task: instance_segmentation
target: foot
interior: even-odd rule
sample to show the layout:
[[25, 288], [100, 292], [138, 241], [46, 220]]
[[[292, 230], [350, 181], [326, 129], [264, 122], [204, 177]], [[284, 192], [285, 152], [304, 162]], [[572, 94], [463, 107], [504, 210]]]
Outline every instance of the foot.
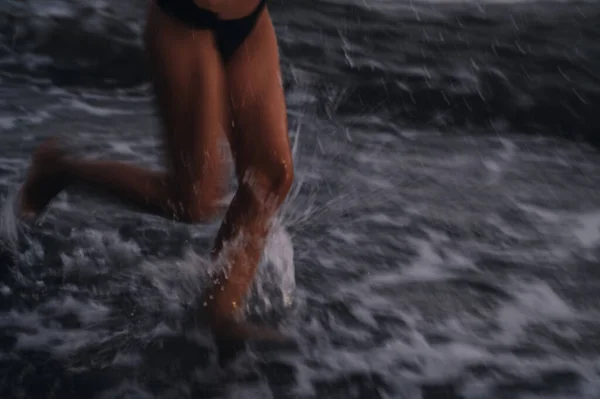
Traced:
[[201, 324], [205, 325], [207, 324], [212, 332], [217, 349], [219, 364], [223, 367], [228, 363], [237, 357], [240, 352], [245, 349], [247, 343], [272, 343], [278, 345], [294, 344], [293, 340], [274, 329], [266, 326], [259, 326], [234, 320], [229, 318], [211, 322], [209, 317], [205, 314], [198, 315], [197, 310], [191, 310], [184, 323], [184, 328], [194, 328]]
[[214, 335], [221, 339], [229, 339], [249, 341], [257, 341], [279, 343], [286, 343], [292, 340], [275, 329], [265, 326], [261, 326], [240, 322], [231, 321], [222, 324], [220, 327], [213, 329]]
[[232, 321], [222, 322], [212, 328], [217, 349], [219, 362], [222, 367], [234, 359], [245, 348], [247, 343], [280, 344], [292, 344], [292, 340], [276, 330], [266, 326], [259, 326], [231, 320]]
[[31, 165], [25, 182], [19, 191], [18, 202], [18, 215], [21, 219], [34, 220], [45, 209], [52, 199], [62, 191], [66, 186], [66, 155], [63, 149], [59, 147], [57, 139], [53, 138], [46, 141], [37, 148], [33, 155]]

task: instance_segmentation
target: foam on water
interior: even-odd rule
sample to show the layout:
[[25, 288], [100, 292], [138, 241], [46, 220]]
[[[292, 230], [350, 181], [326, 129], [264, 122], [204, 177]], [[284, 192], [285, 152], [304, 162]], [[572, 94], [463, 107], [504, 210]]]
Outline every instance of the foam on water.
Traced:
[[512, 301], [503, 305], [497, 310], [496, 317], [498, 323], [502, 329], [502, 333], [494, 338], [497, 342], [507, 345], [512, 344], [521, 339], [526, 327], [539, 323], [545, 324], [547, 326], [551, 323], [561, 321], [570, 321], [577, 318], [577, 312], [568, 305], [544, 282], [526, 283], [518, 282], [511, 287]]
[[3, 116], [1, 117], [0, 118], [0, 129], [4, 129], [7, 130], [12, 128], [15, 127], [17, 118], [12, 116]]
[[591, 213], [586, 213], [577, 217], [579, 224], [579, 226], [575, 228], [573, 232], [576, 237], [583, 248], [589, 249], [590, 248], [597, 248], [600, 243], [600, 213], [596, 212]]
[[74, 99], [70, 101], [69, 108], [75, 109], [83, 111], [95, 116], [105, 117], [117, 115], [122, 115], [128, 113], [128, 111], [121, 109], [113, 109], [105, 108], [94, 106], [89, 103]]
[[[296, 182], [268, 243], [247, 310], [252, 316], [265, 317], [277, 312], [283, 328], [298, 340], [298, 351], [266, 353], [252, 347], [234, 367], [238, 376], [254, 372], [259, 378], [230, 382], [221, 397], [278, 397], [278, 391], [325, 397], [435, 397], [434, 391], [445, 387], [468, 398], [497, 397], [508, 391], [515, 398], [531, 396], [535, 382], [560, 396], [561, 386], [552, 386], [552, 379], [567, 378], [563, 384], [592, 399], [599, 391], [597, 357], [591, 336], [598, 326], [593, 291], [575, 279], [583, 269], [595, 285], [593, 265], [598, 262], [598, 159], [575, 145], [498, 136], [493, 130], [483, 137], [448, 137], [432, 132], [402, 130], [378, 115], [360, 115], [328, 121], [336, 112], [338, 101], [349, 93], [330, 92], [330, 112], [322, 119], [305, 113], [303, 98], [312, 103], [315, 95], [301, 83], [314, 77], [300, 67], [290, 103]], [[218, 225], [182, 226], [71, 193], [54, 203], [39, 227], [21, 230], [13, 214], [11, 198], [5, 200], [1, 222], [3, 241], [12, 245], [17, 256], [0, 287], [1, 297], [15, 306], [0, 313], [0, 327], [16, 341], [1, 356], [26, 356], [24, 349], [50, 352], [53, 357], [92, 359], [124, 376], [99, 388], [101, 397], [152, 397], [149, 386], [135, 374], [167, 379], [165, 397], [192, 397], [193, 385], [211, 380], [214, 363], [192, 365], [198, 373], [190, 378], [168, 368], [186, 364], [183, 359], [197, 348], [186, 343], [163, 354], [159, 368], [148, 365], [146, 346], [181, 334], [178, 323], [217, 265], [207, 257]], [[3, 189], [17, 181], [37, 140], [66, 125], [86, 154], [157, 166], [156, 141], [147, 134], [153, 126], [147, 97], [49, 90], [32, 95], [23, 89], [24, 116], [42, 108], [49, 114], [48, 125], [31, 126], [35, 141], [12, 141], [16, 152], [1, 159]], [[203, 350], [211, 345], [203, 331], [199, 345]], [[207, 351], [199, 351], [194, 360], [201, 364]], [[575, 163], [585, 178], [573, 173], [571, 165]], [[582, 309], [580, 296], [589, 308]]]
[[[41, 304], [35, 311], [29, 312], [12, 311], [7, 314], [0, 315], [0, 324], [2, 328], [20, 331], [16, 336], [15, 350], [19, 351], [26, 350], [36, 350], [47, 351], [60, 358], [65, 358], [105, 337], [103, 333], [91, 327], [101, 322], [107, 315], [109, 311], [106, 307], [93, 301], [81, 302], [70, 296], [59, 300], [53, 299]], [[82, 324], [80, 328], [67, 328], [57, 320], [71, 315]]]

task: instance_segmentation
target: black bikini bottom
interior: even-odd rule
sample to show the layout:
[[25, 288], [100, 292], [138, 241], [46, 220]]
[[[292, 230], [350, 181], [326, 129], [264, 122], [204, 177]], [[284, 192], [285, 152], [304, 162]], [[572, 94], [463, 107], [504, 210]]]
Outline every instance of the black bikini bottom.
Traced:
[[219, 18], [214, 12], [198, 7], [193, 0], [155, 0], [162, 11], [193, 29], [210, 29], [215, 31], [218, 49], [224, 61], [227, 61], [232, 55], [241, 45], [252, 31], [262, 11], [266, 4], [266, 0], [261, 0], [257, 7], [248, 15], [242, 18], [230, 20], [224, 20]]

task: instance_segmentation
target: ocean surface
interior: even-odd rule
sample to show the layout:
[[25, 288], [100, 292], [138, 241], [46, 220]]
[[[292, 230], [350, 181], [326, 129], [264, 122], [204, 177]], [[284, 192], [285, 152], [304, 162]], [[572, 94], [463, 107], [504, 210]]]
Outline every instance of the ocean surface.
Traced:
[[146, 1], [1, 0], [0, 9], [0, 398], [129, 398], [330, 398], [467, 399], [600, 398], [600, 1], [545, 1], [277, 0], [269, 4], [279, 38], [296, 172], [295, 184], [275, 226], [247, 306], [248, 317], [272, 321], [297, 341], [297, 348], [250, 347], [227, 369], [217, 367], [214, 347], [207, 331], [183, 332], [180, 326], [186, 307], [200, 291], [211, 269], [208, 254], [219, 223], [187, 226], [140, 213], [77, 190], [61, 194], [36, 226], [21, 225], [13, 218], [12, 201], [26, 171], [32, 151], [43, 140], [59, 133], [79, 152], [89, 157], [122, 160], [155, 167], [160, 165], [158, 128], [143, 62], [141, 39]]

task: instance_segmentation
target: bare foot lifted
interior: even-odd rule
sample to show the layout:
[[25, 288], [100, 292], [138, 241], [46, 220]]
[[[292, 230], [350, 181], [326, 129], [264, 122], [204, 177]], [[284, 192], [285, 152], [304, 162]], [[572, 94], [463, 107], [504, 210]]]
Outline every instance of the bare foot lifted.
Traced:
[[37, 148], [32, 158], [32, 162], [25, 182], [19, 191], [18, 200], [18, 207], [17, 214], [19, 218], [31, 221], [35, 220], [55, 196], [59, 194], [66, 186], [67, 181], [65, 172], [66, 170], [65, 153], [58, 143], [58, 139], [53, 138], [46, 141]]

